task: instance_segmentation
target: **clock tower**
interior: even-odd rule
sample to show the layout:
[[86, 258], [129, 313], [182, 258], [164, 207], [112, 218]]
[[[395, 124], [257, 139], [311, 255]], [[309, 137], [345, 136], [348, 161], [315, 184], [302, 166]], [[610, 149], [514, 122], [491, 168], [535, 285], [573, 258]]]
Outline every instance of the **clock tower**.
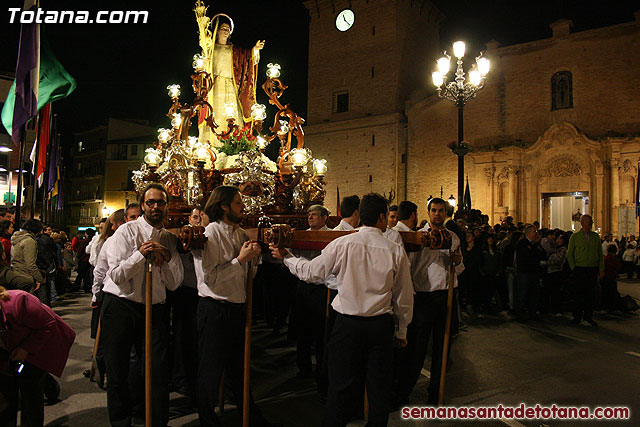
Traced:
[[406, 198], [406, 183], [407, 120], [405, 114], [405, 104], [413, 99], [420, 100], [432, 89], [430, 77], [439, 54], [439, 24], [442, 19], [442, 13], [428, 0], [307, 0], [305, 4], [310, 13], [307, 123], [305, 143], [313, 152], [314, 158], [326, 158], [328, 167], [325, 204], [335, 215], [338, 202], [336, 195], [338, 186], [341, 197], [356, 194], [361, 196], [372, 191], [386, 195], [395, 194], [394, 204]]

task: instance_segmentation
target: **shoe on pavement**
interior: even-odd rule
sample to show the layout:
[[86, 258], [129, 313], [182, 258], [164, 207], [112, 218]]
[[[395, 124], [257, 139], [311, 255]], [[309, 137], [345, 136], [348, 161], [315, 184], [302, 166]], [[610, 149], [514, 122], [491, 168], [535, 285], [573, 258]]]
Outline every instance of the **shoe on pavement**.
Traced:
[[596, 327], [597, 326], [599, 325], [592, 319], [586, 319], [586, 322], [592, 326]]
[[584, 320], [583, 320], [579, 323], [581, 326], [585, 326], [588, 327], [592, 326], [591, 324]]

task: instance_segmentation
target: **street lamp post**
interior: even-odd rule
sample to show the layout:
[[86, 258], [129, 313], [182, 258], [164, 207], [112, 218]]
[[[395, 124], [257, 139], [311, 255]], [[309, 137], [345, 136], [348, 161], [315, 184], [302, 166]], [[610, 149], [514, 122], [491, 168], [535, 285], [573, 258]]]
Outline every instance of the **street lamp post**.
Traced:
[[486, 76], [490, 67], [490, 61], [481, 54], [476, 58], [476, 62], [468, 72], [468, 80], [465, 79], [465, 73], [463, 69], [463, 59], [465, 52], [465, 42], [458, 41], [453, 44], [454, 55], [457, 59], [457, 66], [454, 80], [447, 82], [447, 75], [450, 69], [450, 57], [445, 51], [442, 57], [437, 60], [438, 70], [432, 73], [432, 79], [440, 98], [445, 98], [455, 103], [458, 111], [458, 138], [457, 143], [450, 144], [449, 147], [458, 157], [458, 210], [464, 210], [464, 167], [464, 157], [472, 148], [464, 141], [463, 110], [467, 101], [475, 97], [477, 92], [483, 88]]

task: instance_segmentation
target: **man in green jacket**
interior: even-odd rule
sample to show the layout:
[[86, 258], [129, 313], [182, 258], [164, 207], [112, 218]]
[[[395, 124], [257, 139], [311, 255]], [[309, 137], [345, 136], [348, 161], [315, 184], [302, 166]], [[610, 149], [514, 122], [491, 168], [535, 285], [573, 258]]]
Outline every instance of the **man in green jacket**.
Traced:
[[582, 228], [571, 236], [566, 256], [576, 282], [575, 291], [575, 299], [576, 305], [573, 314], [573, 322], [587, 326], [598, 326], [592, 317], [598, 278], [602, 278], [604, 274], [604, 259], [599, 235], [591, 230], [593, 223], [591, 215], [582, 215], [580, 221]]

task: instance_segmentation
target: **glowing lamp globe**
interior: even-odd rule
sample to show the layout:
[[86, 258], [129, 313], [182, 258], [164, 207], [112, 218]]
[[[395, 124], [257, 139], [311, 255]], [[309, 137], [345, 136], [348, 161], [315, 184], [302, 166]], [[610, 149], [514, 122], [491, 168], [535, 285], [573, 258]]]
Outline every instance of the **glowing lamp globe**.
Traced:
[[486, 58], [482, 57], [477, 60], [477, 66], [479, 71], [482, 76], [484, 76], [489, 73], [490, 67], [490, 60]]
[[267, 64], [267, 77], [272, 78], [276, 78], [280, 77], [280, 73], [281, 67], [279, 64], [275, 63], [271, 63]]
[[202, 56], [201, 54], [197, 54], [193, 56], [193, 61], [192, 65], [195, 71], [197, 72], [204, 71], [206, 67], [207, 63], [207, 58]]
[[444, 56], [437, 60], [437, 64], [438, 70], [442, 76], [446, 75], [449, 72], [450, 68], [450, 60], [448, 57]]
[[176, 84], [172, 84], [172, 85], [167, 86], [168, 94], [172, 99], [178, 98], [179, 97], [181, 92], [180, 89], [180, 85]]
[[444, 82], [443, 77], [443, 75], [438, 71], [436, 71], [432, 73], [432, 80], [435, 86], [438, 87], [442, 86]]
[[308, 150], [303, 148], [299, 149], [295, 148], [296, 149], [291, 150], [291, 156], [292, 162], [295, 167], [301, 167], [307, 164], [309, 160], [310, 156]]
[[315, 174], [320, 175], [324, 175], [327, 171], [326, 159], [315, 159], [313, 162], [313, 167]]
[[480, 71], [474, 69], [469, 72], [469, 79], [470, 83], [476, 86], [480, 85], [482, 78]]
[[465, 45], [464, 41], [458, 41], [453, 44], [454, 55], [459, 59], [463, 57], [464, 57], [465, 51]]
[[181, 124], [182, 120], [181, 114], [179, 113], [174, 113], [172, 116], [171, 124], [174, 128], [178, 128]]
[[266, 117], [266, 106], [263, 104], [253, 104], [251, 108], [251, 117], [255, 120], [263, 121]]
[[164, 128], [160, 128], [159, 130], [158, 128], [158, 139], [159, 141], [164, 143], [165, 142], [169, 139], [170, 135], [170, 130]]
[[283, 135], [287, 134], [290, 130], [290, 128], [288, 122], [284, 120], [279, 120], [280, 128], [277, 133], [279, 134], [277, 135]]

